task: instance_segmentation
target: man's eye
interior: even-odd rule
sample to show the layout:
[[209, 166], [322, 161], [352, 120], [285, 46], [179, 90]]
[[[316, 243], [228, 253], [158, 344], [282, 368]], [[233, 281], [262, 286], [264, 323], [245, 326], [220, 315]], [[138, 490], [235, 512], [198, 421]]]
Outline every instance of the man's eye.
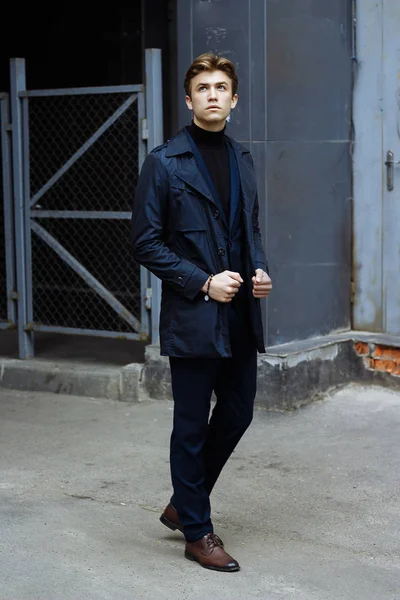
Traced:
[[219, 88], [220, 89], [226, 90], [224, 89], [226, 89], [224, 85], [220, 85]]
[[205, 86], [201, 86], [199, 89], [199, 91], [202, 91], [206, 89], [206, 87]]

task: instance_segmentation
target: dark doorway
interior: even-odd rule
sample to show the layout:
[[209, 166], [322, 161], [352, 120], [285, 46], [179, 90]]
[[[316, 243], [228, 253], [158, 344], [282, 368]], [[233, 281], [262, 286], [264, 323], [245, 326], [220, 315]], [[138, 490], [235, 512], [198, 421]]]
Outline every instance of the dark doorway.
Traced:
[[8, 60], [12, 57], [24, 57], [27, 62], [27, 84], [30, 89], [111, 85], [130, 83], [139, 83], [142, 79], [142, 18], [141, 3], [119, 0], [113, 4], [113, 10], [107, 5], [98, 4], [94, 10], [84, 5], [79, 6], [79, 13], [68, 4], [59, 6], [54, 10], [49, 11], [46, 4], [26, 4], [21, 16], [19, 5], [11, 5], [9, 20], [9, 37], [1, 39], [1, 88], [8, 89]]
[[94, 7], [89, 5], [61, 4], [49, 11], [47, 4], [25, 4], [24, 8], [12, 3], [8, 9], [7, 28], [8, 35], [2, 35], [0, 39], [0, 91], [7, 91], [9, 87], [9, 59], [13, 57], [26, 58], [28, 89], [38, 89], [133, 84], [144, 83], [144, 49], [151, 47], [161, 48], [163, 59], [163, 89], [164, 119], [167, 136], [176, 121], [171, 109], [171, 94], [175, 89], [175, 60], [176, 52], [175, 13], [175, 0], [116, 0], [111, 6], [98, 4]]

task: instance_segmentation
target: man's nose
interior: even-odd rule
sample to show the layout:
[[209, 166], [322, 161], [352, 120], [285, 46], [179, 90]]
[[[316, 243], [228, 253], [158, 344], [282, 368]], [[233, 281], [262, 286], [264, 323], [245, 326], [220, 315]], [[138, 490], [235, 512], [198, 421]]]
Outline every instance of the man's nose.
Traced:
[[214, 100], [217, 98], [217, 92], [216, 88], [212, 87], [210, 87], [209, 91], [209, 95], [208, 99], [209, 101]]

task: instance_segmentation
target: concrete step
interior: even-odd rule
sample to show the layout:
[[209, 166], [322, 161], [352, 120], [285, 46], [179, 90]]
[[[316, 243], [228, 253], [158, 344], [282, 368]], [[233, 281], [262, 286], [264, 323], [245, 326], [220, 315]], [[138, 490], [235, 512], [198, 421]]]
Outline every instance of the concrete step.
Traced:
[[[332, 390], [352, 382], [381, 384], [395, 389], [400, 389], [400, 338], [360, 332], [346, 332], [269, 348], [266, 353], [258, 357], [258, 387], [256, 405], [268, 409], [290, 410], [319, 399]], [[127, 362], [133, 353], [129, 345], [122, 351], [112, 354], [109, 340], [94, 340], [96, 349], [95, 354], [90, 354], [88, 345], [83, 353], [76, 338], [69, 336], [68, 342], [74, 350], [73, 356], [64, 348], [62, 356], [51, 359], [43, 354], [38, 358], [25, 361], [0, 355], [0, 387], [32, 391], [43, 391], [129, 402], [140, 402], [148, 399], [171, 400], [170, 376], [168, 358], [161, 357], [157, 346], [147, 346], [144, 350], [143, 362]], [[122, 364], [125, 356], [126, 364]]]

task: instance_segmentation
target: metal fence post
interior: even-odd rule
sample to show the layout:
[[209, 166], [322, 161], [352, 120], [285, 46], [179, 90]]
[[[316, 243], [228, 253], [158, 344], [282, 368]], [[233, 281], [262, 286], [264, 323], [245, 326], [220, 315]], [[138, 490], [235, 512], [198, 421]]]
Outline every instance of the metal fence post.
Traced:
[[13, 180], [15, 227], [16, 264], [17, 282], [18, 333], [19, 357], [24, 359], [34, 357], [33, 331], [26, 331], [27, 320], [27, 303], [26, 292], [27, 288], [26, 273], [26, 210], [29, 210], [29, 206], [25, 206], [23, 183], [23, 132], [21, 99], [19, 93], [26, 90], [25, 59], [15, 58], [10, 60], [11, 106], [12, 134]]
[[15, 303], [13, 296], [16, 288], [15, 279], [15, 259], [14, 226], [12, 186], [11, 135], [10, 122], [9, 99], [8, 94], [2, 94], [0, 99], [2, 160], [3, 190], [4, 214], [5, 263], [6, 271], [7, 316], [7, 322], [1, 325], [8, 327], [14, 327], [17, 322], [17, 312]]
[[[162, 87], [161, 50], [152, 48], [145, 50], [146, 86], [146, 114], [148, 129], [148, 144], [147, 148], [148, 152], [164, 142], [163, 133], [163, 110]], [[151, 273], [150, 278], [152, 294], [151, 327], [151, 338], [152, 344], [159, 344], [159, 320], [161, 297], [161, 281]]]

